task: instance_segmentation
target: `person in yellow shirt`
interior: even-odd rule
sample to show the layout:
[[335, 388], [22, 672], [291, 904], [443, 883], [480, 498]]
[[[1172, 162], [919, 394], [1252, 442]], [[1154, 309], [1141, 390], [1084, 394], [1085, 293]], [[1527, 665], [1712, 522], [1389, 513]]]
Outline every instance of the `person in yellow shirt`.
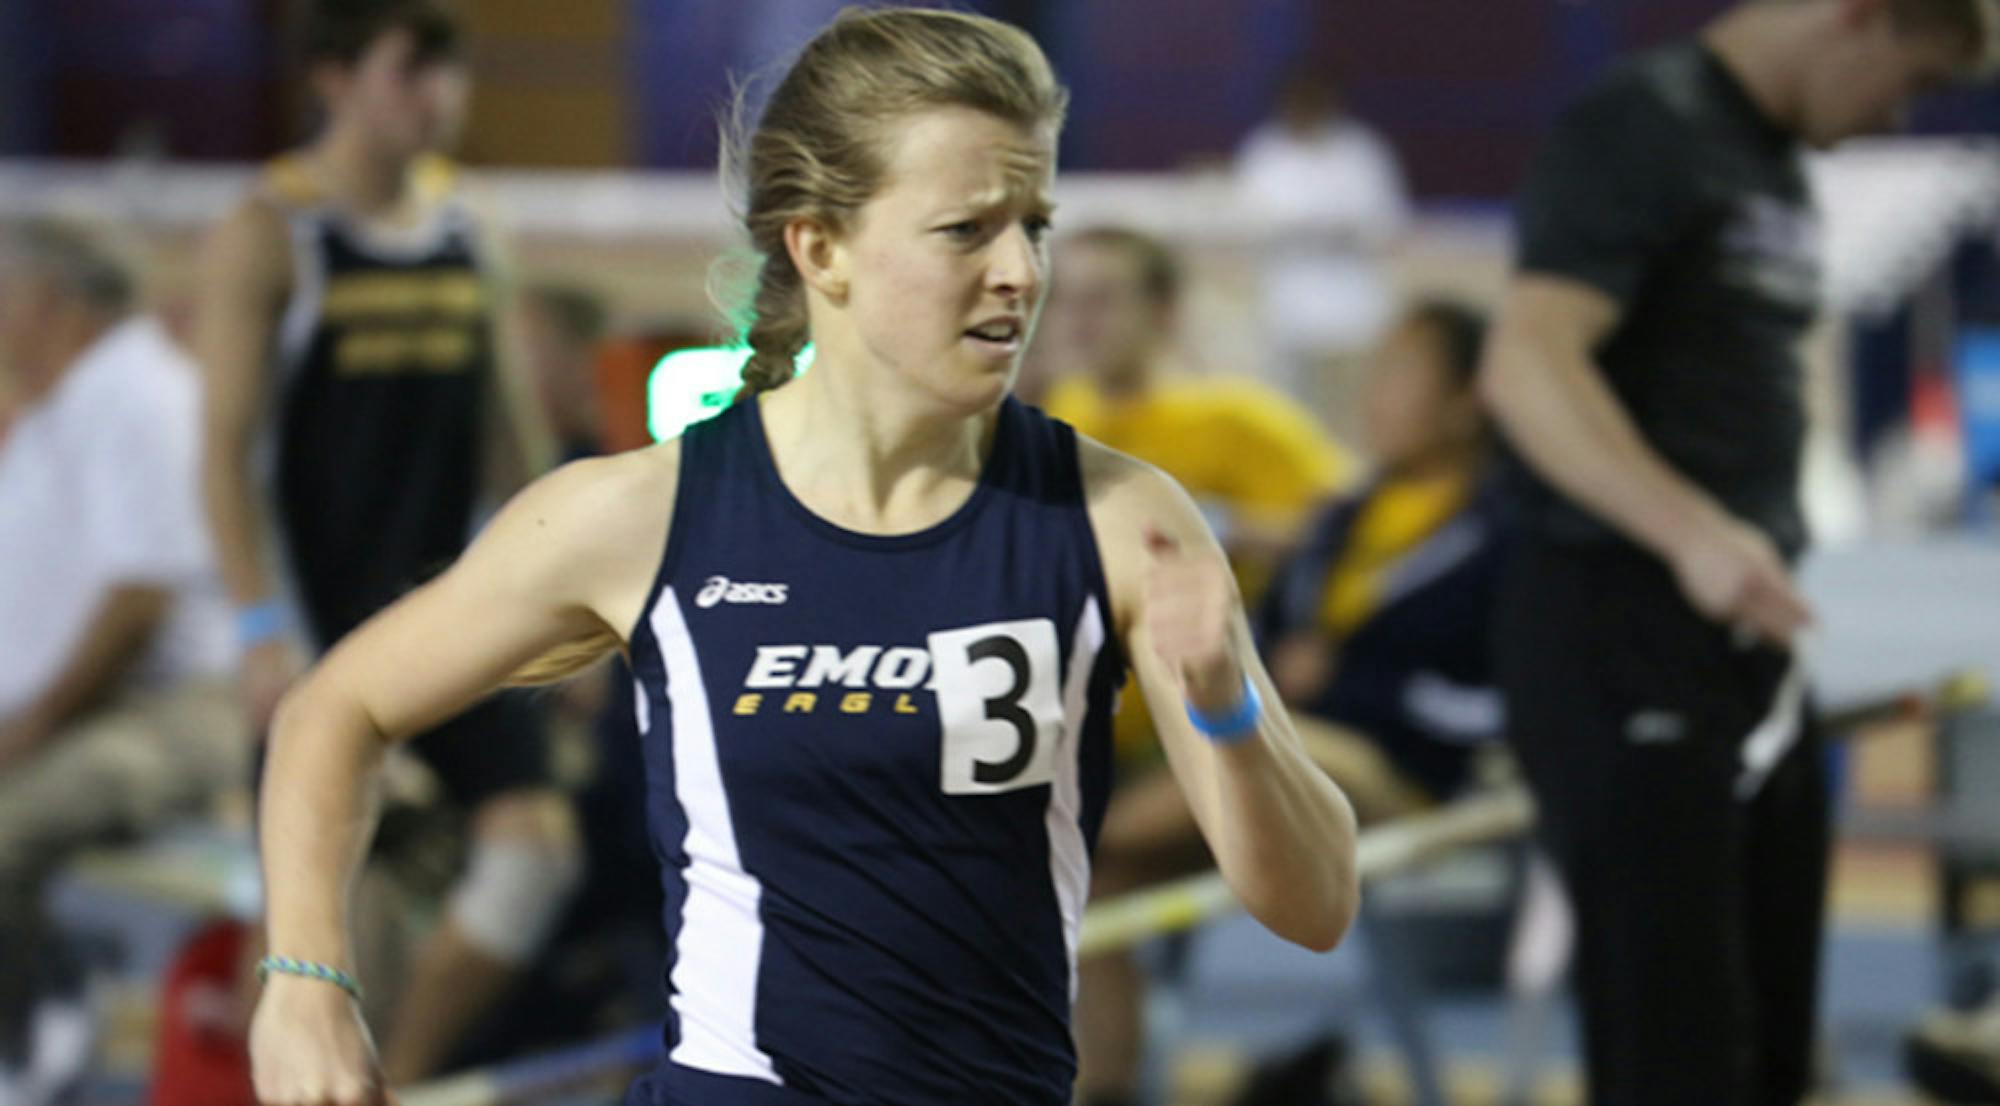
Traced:
[[1265, 557], [1286, 544], [1306, 511], [1353, 478], [1357, 465], [1305, 408], [1271, 388], [1240, 376], [1195, 374], [1186, 370], [1176, 352], [1174, 330], [1181, 282], [1178, 261], [1162, 243], [1134, 231], [1101, 227], [1069, 237], [1058, 247], [1057, 278], [1041, 329], [1054, 379], [1043, 402], [1047, 412], [1092, 438], [1160, 467], [1194, 495], [1234, 558], [1249, 554]]
[[[1245, 378], [1188, 372], [1176, 352], [1175, 325], [1181, 280], [1177, 259], [1161, 242], [1131, 230], [1106, 227], [1071, 235], [1057, 246], [1051, 293], [1041, 325], [1035, 368], [1022, 387], [1051, 414], [1089, 437], [1161, 468], [1192, 494], [1230, 555], [1248, 604], [1252, 604], [1312, 510], [1348, 483], [1359, 467], [1305, 408], [1276, 391]], [[1173, 790], [1144, 704], [1128, 684], [1114, 724], [1118, 783], [1105, 822], [1127, 828], [1120, 839], [1138, 843], [1143, 856], [1116, 855], [1118, 843], [1099, 841], [1099, 863], [1114, 871], [1171, 871], [1205, 864], [1206, 854]], [[1080, 965], [1080, 997], [1076, 1020], [1080, 1063], [1079, 1102], [1087, 1106], [1131, 1103], [1139, 1079], [1143, 978], [1130, 955], [1098, 957]], [[1098, 895], [1127, 889], [1099, 882]]]
[[[1280, 565], [1252, 624], [1281, 696], [1293, 710], [1351, 732], [1393, 773], [1395, 794], [1428, 802], [1445, 800], [1470, 780], [1475, 752], [1499, 738], [1503, 715], [1490, 658], [1490, 618], [1508, 535], [1492, 458], [1491, 434], [1473, 384], [1486, 323], [1482, 311], [1453, 301], [1434, 299], [1418, 303], [1395, 325], [1374, 357], [1362, 414], [1375, 471], [1367, 485], [1324, 506], [1303, 532], [1301, 546]], [[1405, 812], [1394, 801], [1360, 813], [1365, 821]], [[1365, 788], [1370, 801], [1383, 789]]]

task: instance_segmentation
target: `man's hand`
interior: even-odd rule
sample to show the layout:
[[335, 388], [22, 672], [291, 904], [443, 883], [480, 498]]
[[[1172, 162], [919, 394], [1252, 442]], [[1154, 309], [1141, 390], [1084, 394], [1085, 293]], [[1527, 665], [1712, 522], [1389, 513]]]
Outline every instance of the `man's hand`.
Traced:
[[1687, 599], [1702, 615], [1774, 644], [1789, 646], [1799, 632], [1812, 622], [1811, 610], [1796, 588], [1777, 550], [1760, 530], [1723, 515], [1712, 522], [1695, 528], [1669, 550], [1668, 560]]

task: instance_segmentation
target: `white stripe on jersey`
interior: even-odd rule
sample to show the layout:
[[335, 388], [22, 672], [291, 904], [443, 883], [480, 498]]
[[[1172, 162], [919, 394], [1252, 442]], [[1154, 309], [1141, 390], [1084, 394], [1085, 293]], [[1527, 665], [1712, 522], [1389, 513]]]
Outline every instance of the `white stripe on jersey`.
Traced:
[[293, 261], [293, 286], [290, 299], [282, 315], [275, 348], [279, 374], [275, 387], [269, 389], [274, 408], [289, 389], [305, 360], [312, 337], [319, 323], [329, 262], [323, 248], [321, 223], [308, 212], [291, 212], [287, 216]]
[[757, 989], [764, 935], [759, 910], [761, 883], [742, 869], [727, 795], [720, 773], [716, 736], [699, 662], [673, 587], [664, 589], [649, 619], [661, 651], [671, 707], [672, 747], [676, 798], [687, 818], [685, 882], [687, 887], [671, 976], [681, 1038], [669, 1056], [677, 1064], [722, 1075], [748, 1077], [782, 1085], [770, 1058], [758, 1049], [755, 1038]]
[[1096, 596], [1089, 596], [1075, 630], [1063, 699], [1064, 723], [1060, 739], [1063, 744], [1056, 757], [1056, 776], [1052, 783], [1046, 820], [1052, 881], [1059, 906], [1066, 949], [1072, 1003], [1077, 995], [1077, 950], [1083, 910], [1090, 882], [1090, 862], [1082, 828], [1081, 761], [1082, 738], [1090, 707], [1089, 686], [1099, 652], [1105, 643], [1106, 629]]

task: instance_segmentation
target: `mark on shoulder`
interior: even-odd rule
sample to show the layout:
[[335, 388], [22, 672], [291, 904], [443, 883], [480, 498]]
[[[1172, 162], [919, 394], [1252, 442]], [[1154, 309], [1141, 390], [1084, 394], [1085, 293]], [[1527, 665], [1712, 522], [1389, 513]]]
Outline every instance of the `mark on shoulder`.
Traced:
[[1191, 496], [1169, 475], [1155, 466], [1078, 434], [1078, 453], [1088, 514], [1120, 626], [1136, 608], [1153, 555], [1148, 551], [1148, 533], [1159, 533], [1187, 553], [1205, 552], [1220, 559], [1222, 552]]
[[611, 626], [626, 626], [635, 617], [664, 552], [678, 474], [679, 447], [669, 443], [625, 453], [570, 462], [532, 483], [516, 497], [474, 545], [517, 592], [568, 597], [598, 613]]
[[630, 527], [652, 525], [663, 528], [672, 511], [679, 473], [680, 443], [676, 440], [607, 456], [586, 458], [566, 463], [530, 486], [537, 525], [545, 525], [552, 516], [564, 525], [603, 527], [622, 532]]
[[1107, 525], [1140, 528], [1150, 522], [1171, 536], [1187, 538], [1196, 536], [1191, 530], [1207, 531], [1191, 497], [1174, 478], [1156, 466], [1078, 434], [1078, 452], [1087, 508], [1095, 525], [1101, 529]]

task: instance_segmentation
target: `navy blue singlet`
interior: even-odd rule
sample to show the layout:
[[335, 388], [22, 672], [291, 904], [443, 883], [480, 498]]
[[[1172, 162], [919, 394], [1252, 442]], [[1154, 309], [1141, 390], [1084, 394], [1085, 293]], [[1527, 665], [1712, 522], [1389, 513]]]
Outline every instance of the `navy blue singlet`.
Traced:
[[1088, 885], [1089, 858], [1109, 784], [1109, 717], [1123, 670], [1097, 547], [1086, 516], [1073, 431], [1008, 398], [978, 487], [955, 514], [921, 533], [878, 537], [846, 531], [809, 512], [778, 480], [756, 402], [744, 402], [684, 434], [677, 503], [659, 577], [631, 642], [648, 779], [650, 832], [664, 878], [670, 1008], [665, 1061], [630, 1090], [627, 1106], [1060, 1106], [1069, 1102], [1076, 1063], [1070, 1032], [1075, 943]]

